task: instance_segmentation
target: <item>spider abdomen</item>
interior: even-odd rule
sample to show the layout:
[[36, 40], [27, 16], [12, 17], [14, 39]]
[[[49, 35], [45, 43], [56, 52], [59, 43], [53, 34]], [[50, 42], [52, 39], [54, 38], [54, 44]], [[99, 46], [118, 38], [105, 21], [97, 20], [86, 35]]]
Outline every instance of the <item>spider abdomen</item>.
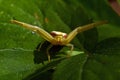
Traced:
[[62, 38], [67, 38], [67, 34], [62, 32], [56, 31], [52, 31], [50, 34], [54, 37], [59, 36], [64, 37]]
[[49, 34], [53, 35], [51, 36], [55, 38], [54, 39], [52, 43], [54, 45], [63, 45], [63, 41], [67, 38], [67, 34], [62, 32], [57, 31], [53, 31]]

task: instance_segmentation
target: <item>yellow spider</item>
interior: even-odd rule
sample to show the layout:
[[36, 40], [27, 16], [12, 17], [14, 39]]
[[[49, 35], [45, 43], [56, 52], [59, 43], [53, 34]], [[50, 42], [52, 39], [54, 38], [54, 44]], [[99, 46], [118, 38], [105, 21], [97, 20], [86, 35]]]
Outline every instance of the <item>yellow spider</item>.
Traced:
[[[67, 35], [67, 34], [62, 32], [56, 31], [52, 31], [50, 34], [43, 29], [39, 27], [35, 26], [22, 22], [15, 20], [11, 20], [12, 23], [15, 23], [20, 25], [23, 26], [23, 27], [33, 31], [37, 33], [41, 36], [46, 40], [52, 44], [52, 45], [56, 45], [67, 46], [71, 47], [71, 52], [73, 49], [73, 45], [69, 43], [72, 41], [72, 40], [78, 33], [83, 32], [90, 29], [94, 28], [96, 26], [101, 25], [107, 23], [107, 21], [101, 21], [97, 22], [82, 26], [76, 28]], [[49, 50], [50, 46], [47, 50], [47, 55], [49, 63], [50, 61], [50, 57]]]

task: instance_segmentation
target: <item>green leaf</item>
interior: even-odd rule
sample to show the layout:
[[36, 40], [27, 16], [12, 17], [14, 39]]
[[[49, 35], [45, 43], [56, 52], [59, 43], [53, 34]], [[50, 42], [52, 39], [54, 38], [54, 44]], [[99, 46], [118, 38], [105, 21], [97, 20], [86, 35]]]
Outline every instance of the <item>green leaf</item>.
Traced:
[[[109, 5], [107, 1], [108, 0], [98, 0], [100, 1], [94, 0], [49, 0], [51, 1], [43, 0], [18, 0], [0, 0], [0, 80], [20, 80], [25, 78], [28, 77], [28, 79], [33, 79], [30, 77], [34, 76], [34, 79], [48, 80], [52, 79], [59, 80], [94, 80], [119, 80], [120, 72], [119, 68], [120, 66], [119, 61], [120, 54], [119, 56], [120, 50], [119, 42], [120, 40], [120, 29], [119, 24], [120, 18], [112, 9]], [[36, 34], [17, 25], [9, 23], [11, 19], [15, 19], [23, 22], [38, 26], [44, 29], [49, 32], [53, 31], [54, 30], [62, 31], [68, 33], [77, 27], [80, 26], [93, 22], [105, 20], [108, 20], [109, 23], [105, 25], [100, 26], [94, 29], [78, 34], [75, 39], [71, 42], [74, 46], [76, 51], [73, 51], [73, 55], [69, 58], [66, 59], [64, 55], [64, 60], [58, 61], [55, 59], [50, 59], [54, 62], [50, 65], [46, 63], [48, 62], [46, 60], [45, 65], [35, 65], [33, 61], [33, 52], [36, 47], [39, 43], [43, 41], [42, 37], [41, 37]], [[62, 54], [68, 51], [70, 49], [66, 48], [57, 54]], [[53, 72], [49, 72], [53, 67], [55, 68]], [[35, 74], [32, 73], [37, 70], [40, 71]], [[79, 53], [83, 52], [86, 54], [81, 54]], [[47, 75], [51, 77], [46, 78]], [[40, 74], [37, 77], [36, 74]], [[54, 61], [58, 62], [59, 63], [55, 63]], [[43, 58], [43, 56], [40, 57]], [[80, 64], [77, 63], [82, 63]], [[29, 74], [34, 74], [32, 75]]]
[[111, 39], [107, 39], [103, 41], [102, 41], [96, 46], [95, 51], [93, 56], [89, 58], [85, 65], [83, 75], [83, 79], [88, 80], [88, 79], [91, 80], [102, 80], [100, 79], [105, 80], [118, 80], [120, 79], [119, 75], [120, 77], [120, 67], [119, 69], [120, 65], [119, 63], [120, 59], [119, 57], [120, 55], [120, 38], [109, 38]]
[[[57, 68], [54, 74], [53, 80], [62, 80], [60, 79], [65, 80], [102, 80], [100, 79], [105, 80], [118, 80], [120, 79], [119, 75], [120, 77], [120, 67], [119, 69], [120, 65], [119, 63], [120, 59], [119, 57], [120, 55], [120, 38], [110, 38], [112, 39], [108, 39], [103, 41], [98, 44], [94, 50], [95, 50], [94, 55], [88, 56], [87, 56], [84, 54], [77, 55], [68, 59], [65, 60], [60, 63]], [[112, 48], [111, 46], [112, 44]]]
[[81, 80], [83, 69], [85, 63], [87, 59], [87, 56], [84, 54], [80, 54], [82, 55], [78, 55], [67, 59], [61, 62], [58, 66], [54, 74], [53, 80], [62, 80], [60, 79], [65, 80]]
[[22, 78], [28, 75], [28, 74], [33, 72], [35, 70], [35, 66], [37, 69], [37, 65], [34, 65], [32, 62], [31, 64], [33, 56], [32, 55], [31, 53], [33, 52], [29, 50], [15, 49], [3, 49], [5, 50], [0, 50], [0, 80], [9, 80], [7, 79], [14, 80], [19, 80], [24, 79]]

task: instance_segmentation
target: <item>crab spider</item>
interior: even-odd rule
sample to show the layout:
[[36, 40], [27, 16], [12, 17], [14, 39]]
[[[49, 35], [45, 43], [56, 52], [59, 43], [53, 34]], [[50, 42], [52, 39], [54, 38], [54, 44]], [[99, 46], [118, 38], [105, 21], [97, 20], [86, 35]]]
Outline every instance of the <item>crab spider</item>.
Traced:
[[[52, 31], [50, 34], [43, 29], [39, 27], [35, 26], [22, 22], [15, 20], [11, 20], [12, 23], [18, 24], [25, 28], [26, 28], [33, 31], [37, 33], [41, 36], [46, 40], [52, 44], [53, 45], [67, 46], [71, 47], [71, 52], [73, 49], [73, 45], [69, 43], [73, 40], [73, 39], [78, 33], [83, 32], [90, 29], [95, 28], [93, 27], [97, 26], [107, 23], [107, 21], [101, 21], [89, 24], [82, 26], [80, 26], [76, 28], [67, 35], [67, 34], [62, 32], [56, 31]], [[48, 60], [50, 63], [50, 58], [49, 49], [53, 46], [49, 46], [46, 52], [47, 54]]]

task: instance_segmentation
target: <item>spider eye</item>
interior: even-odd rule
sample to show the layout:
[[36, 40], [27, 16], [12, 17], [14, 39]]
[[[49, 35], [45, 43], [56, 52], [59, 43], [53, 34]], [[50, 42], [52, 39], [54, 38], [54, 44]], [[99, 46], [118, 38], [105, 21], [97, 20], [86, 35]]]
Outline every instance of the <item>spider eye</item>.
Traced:
[[57, 31], [53, 31], [50, 33], [53, 37], [58, 36], [64, 36], [62, 37], [67, 38], [67, 34], [62, 32]]

